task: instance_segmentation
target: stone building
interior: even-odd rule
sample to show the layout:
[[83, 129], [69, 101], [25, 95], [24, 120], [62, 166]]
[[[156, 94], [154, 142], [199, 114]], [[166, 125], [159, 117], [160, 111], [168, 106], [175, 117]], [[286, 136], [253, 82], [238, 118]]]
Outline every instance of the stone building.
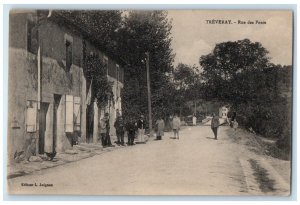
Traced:
[[[121, 110], [121, 100], [120, 93], [123, 87], [123, 69], [122, 65], [99, 49], [94, 43], [80, 26], [72, 23], [55, 11], [43, 11], [15, 10], [10, 12], [9, 27], [9, 95], [8, 152], [9, 160], [14, 158], [16, 152], [27, 151], [33, 148], [35, 154], [42, 154], [46, 152], [61, 152], [72, 147], [74, 141], [85, 142], [97, 142], [97, 123], [104, 112], [110, 112], [112, 126], [115, 119], [117, 109]], [[98, 108], [96, 102], [89, 103], [90, 82], [84, 74], [84, 57], [91, 54], [99, 56], [107, 67], [107, 77], [113, 84], [113, 91], [116, 101], [113, 107]], [[114, 128], [110, 132], [114, 134]]]

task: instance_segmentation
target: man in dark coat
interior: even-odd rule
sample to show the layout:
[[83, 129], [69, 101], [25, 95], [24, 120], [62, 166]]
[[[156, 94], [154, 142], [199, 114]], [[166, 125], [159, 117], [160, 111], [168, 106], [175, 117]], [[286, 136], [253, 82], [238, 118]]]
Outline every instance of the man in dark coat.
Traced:
[[128, 136], [128, 143], [129, 147], [130, 145], [134, 145], [134, 140], [136, 128], [134, 123], [131, 119], [126, 125], [126, 128]]
[[105, 115], [104, 119], [106, 123], [106, 144], [105, 142], [106, 146], [114, 147], [114, 145], [112, 145], [110, 137], [110, 126], [109, 117], [109, 113], [105, 113]]
[[214, 137], [216, 141], [217, 139], [217, 131], [220, 124], [219, 119], [218, 115], [217, 117], [215, 113], [211, 114], [213, 115], [213, 117], [211, 121], [211, 128], [214, 134]]
[[117, 139], [118, 139], [117, 143], [118, 145], [122, 145], [123, 147], [124, 143], [124, 123], [123, 119], [121, 115], [119, 115], [116, 120], [114, 124], [114, 126], [116, 130]]

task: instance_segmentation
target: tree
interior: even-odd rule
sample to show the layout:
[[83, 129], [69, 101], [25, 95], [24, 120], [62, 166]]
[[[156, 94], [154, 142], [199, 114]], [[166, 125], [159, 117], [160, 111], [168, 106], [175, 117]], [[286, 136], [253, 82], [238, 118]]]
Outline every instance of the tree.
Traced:
[[[91, 42], [116, 60], [125, 68], [124, 81], [124, 88], [122, 92], [122, 108], [124, 115], [134, 118], [141, 114], [147, 115], [147, 102], [145, 52], [150, 52], [150, 73], [152, 97], [152, 106], [155, 115], [163, 110], [170, 112], [170, 108], [167, 104], [170, 99], [166, 99], [162, 94], [165, 89], [171, 89], [170, 82], [170, 78], [166, 73], [171, 73], [174, 55], [172, 54], [170, 33], [171, 29], [171, 23], [167, 18], [167, 13], [164, 11], [132, 11], [128, 12], [116, 11], [98, 11], [62, 10], [56, 11], [62, 18], [56, 19], [64, 23], [63, 19], [65, 18], [83, 31], [84, 35], [83, 37], [88, 38]], [[100, 101], [109, 97], [104, 95], [111, 90], [106, 86], [107, 92], [101, 93], [98, 91], [98, 97]], [[96, 84], [95, 82], [92, 87], [95, 91], [99, 89]], [[84, 62], [87, 62], [88, 57], [84, 55]], [[98, 62], [99, 67], [91, 72], [100, 68], [100, 62]], [[101, 80], [102, 84], [105, 81]]]
[[103, 64], [101, 59], [97, 56], [95, 55], [91, 55], [86, 58], [85, 64], [85, 68], [86, 68], [84, 71], [88, 81], [89, 81], [92, 85], [91, 105], [97, 98], [97, 103], [98, 107], [103, 108], [107, 106], [108, 105], [110, 106], [114, 104], [114, 97], [112, 89], [112, 83], [108, 81], [108, 79], [106, 73], [106, 68]]
[[[291, 105], [291, 101], [289, 97], [291, 92], [291, 66], [287, 66], [275, 65], [269, 62], [268, 51], [259, 43], [246, 39], [233, 42], [226, 42], [217, 44], [212, 53], [200, 57], [200, 64], [204, 70], [201, 76], [203, 81], [208, 99], [216, 99], [219, 101], [229, 103], [233, 109], [237, 111], [240, 124], [246, 127], [250, 127], [258, 133], [268, 137], [274, 137], [282, 140], [285, 145], [289, 144], [291, 125], [290, 127]], [[289, 149], [291, 147], [284, 147]]]
[[[251, 74], [261, 70], [267, 68], [269, 63], [268, 51], [258, 42], [254, 43], [247, 39], [230, 42], [226, 42], [217, 44], [212, 52], [212, 53], [200, 57], [199, 63], [203, 69], [201, 76], [204, 81], [207, 88], [206, 96], [209, 98], [217, 98], [220, 100], [227, 102], [232, 102], [236, 98], [247, 101], [252, 98], [251, 94], [254, 88], [250, 87], [255, 84], [245, 84], [244, 81], [254, 82], [255, 79], [244, 79], [244, 77], [249, 78], [257, 78]], [[236, 82], [241, 82], [241, 84], [232, 84]], [[239, 89], [241, 85], [244, 89]], [[251, 75], [244, 75], [247, 73]]]
[[170, 34], [171, 28], [171, 24], [167, 17], [167, 13], [164, 11], [131, 11], [124, 18], [123, 24], [118, 33], [119, 39], [117, 40], [118, 44], [119, 54], [123, 60], [128, 65], [125, 67], [124, 78], [125, 82], [124, 86], [122, 110], [125, 116], [129, 116], [133, 118], [140, 114], [143, 114], [147, 116], [147, 91], [146, 76], [145, 53], [149, 51], [150, 57], [150, 73], [152, 100], [152, 109], [155, 116], [163, 110], [165, 111], [171, 107], [167, 104], [169, 99], [164, 96], [162, 90], [164, 88], [169, 88], [170, 78], [166, 73], [170, 73], [172, 69], [173, 56], [171, 46], [171, 39]]
[[174, 72], [174, 79], [175, 87], [177, 91], [176, 99], [175, 99], [179, 105], [180, 115], [184, 106], [187, 102], [191, 101], [195, 104], [197, 99], [201, 98], [201, 85], [202, 85], [200, 81], [199, 69], [195, 65], [191, 66], [185, 64], [179, 63], [176, 68]]

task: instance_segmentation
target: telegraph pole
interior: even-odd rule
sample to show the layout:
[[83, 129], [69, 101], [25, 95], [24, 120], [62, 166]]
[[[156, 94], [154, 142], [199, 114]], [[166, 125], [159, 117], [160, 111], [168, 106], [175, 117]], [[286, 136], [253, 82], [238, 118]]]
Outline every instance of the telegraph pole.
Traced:
[[149, 64], [149, 52], [146, 52], [146, 66], [147, 78], [147, 82], [148, 104], [149, 121], [149, 125], [150, 137], [154, 136], [153, 135], [152, 126], [152, 118], [151, 101], [151, 96], [150, 81]]

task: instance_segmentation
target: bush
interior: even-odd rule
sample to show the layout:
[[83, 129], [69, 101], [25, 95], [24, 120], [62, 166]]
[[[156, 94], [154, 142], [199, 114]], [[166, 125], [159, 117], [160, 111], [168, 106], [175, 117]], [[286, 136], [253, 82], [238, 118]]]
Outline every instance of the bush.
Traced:
[[239, 122], [239, 124], [247, 128], [252, 128], [256, 133], [268, 138], [276, 138], [278, 139], [276, 144], [278, 148], [282, 150], [287, 154], [290, 152], [291, 144], [291, 125], [289, 117], [291, 116], [290, 111], [287, 106], [287, 104], [284, 100], [279, 103], [278, 102], [261, 104], [256, 104], [250, 103], [246, 104], [242, 104], [237, 107], [237, 119]]

